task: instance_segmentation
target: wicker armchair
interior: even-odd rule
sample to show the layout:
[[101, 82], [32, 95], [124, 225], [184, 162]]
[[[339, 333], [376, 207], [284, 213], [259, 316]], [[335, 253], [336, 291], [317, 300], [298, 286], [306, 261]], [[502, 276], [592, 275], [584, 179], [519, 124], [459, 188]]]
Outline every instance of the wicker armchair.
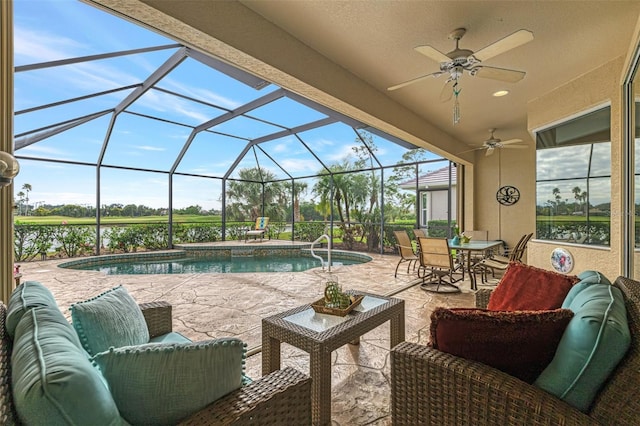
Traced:
[[[597, 396], [588, 413], [581, 412], [552, 395], [536, 387], [486, 365], [454, 356], [419, 344], [404, 342], [393, 348], [391, 354], [391, 410], [394, 425], [613, 425], [640, 425], [640, 329], [640, 283], [620, 276], [614, 284], [621, 289], [625, 297], [632, 342], [628, 352]], [[491, 289], [478, 291], [475, 304], [479, 307], [486, 307]]]
[[[183, 425], [242, 425], [246, 424], [257, 425], [302, 425], [311, 423], [311, 379], [293, 368], [286, 368], [274, 372], [250, 383], [218, 400], [182, 421]], [[6, 306], [0, 302], [0, 425], [16, 425], [20, 423], [13, 406], [11, 391], [11, 341], [5, 333]], [[166, 302], [140, 303], [151, 337], [171, 332], [172, 328], [172, 306]]]

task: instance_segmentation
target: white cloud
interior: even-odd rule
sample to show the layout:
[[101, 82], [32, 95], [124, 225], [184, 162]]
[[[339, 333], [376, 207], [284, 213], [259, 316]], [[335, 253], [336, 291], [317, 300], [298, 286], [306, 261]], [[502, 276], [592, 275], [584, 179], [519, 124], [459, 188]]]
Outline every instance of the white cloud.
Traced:
[[314, 174], [323, 168], [315, 159], [302, 159], [290, 158], [284, 160], [279, 163], [284, 169], [291, 173], [302, 172], [307, 172], [310, 174]]
[[37, 63], [63, 59], [71, 57], [77, 56], [76, 52], [85, 48], [85, 46], [70, 38], [61, 36], [47, 32], [28, 29], [16, 24], [14, 27], [14, 53], [17, 62], [19, 57], [21, 63]]
[[145, 151], [165, 151], [166, 149], [162, 147], [153, 146], [143, 145], [137, 145], [139, 146], [134, 146], [134, 148]]

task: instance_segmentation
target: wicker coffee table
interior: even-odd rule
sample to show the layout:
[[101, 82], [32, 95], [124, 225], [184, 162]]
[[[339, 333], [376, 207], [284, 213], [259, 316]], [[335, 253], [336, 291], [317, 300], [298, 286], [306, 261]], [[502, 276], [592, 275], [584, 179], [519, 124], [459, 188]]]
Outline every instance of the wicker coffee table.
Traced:
[[331, 423], [331, 352], [347, 343], [358, 344], [360, 336], [390, 320], [390, 348], [405, 340], [404, 300], [357, 292], [359, 294], [366, 294], [360, 305], [344, 317], [317, 313], [307, 304], [282, 313], [262, 319], [262, 371], [263, 375], [280, 369], [280, 346], [282, 342], [287, 343], [310, 353], [310, 375], [312, 379], [312, 415], [314, 425], [325, 425]]

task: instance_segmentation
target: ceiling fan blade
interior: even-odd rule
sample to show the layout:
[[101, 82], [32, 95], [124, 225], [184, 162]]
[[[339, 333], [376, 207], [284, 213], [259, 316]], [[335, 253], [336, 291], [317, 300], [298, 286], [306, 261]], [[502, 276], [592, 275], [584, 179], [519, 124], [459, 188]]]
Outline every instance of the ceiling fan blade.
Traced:
[[528, 147], [525, 145], [507, 145], [502, 147], [502, 148], [513, 149], [525, 149]]
[[457, 155], [461, 154], [478, 150], [484, 149], [487, 147], [483, 146], [481, 146], [479, 147], [463, 151], [456, 154]]
[[474, 57], [479, 61], [484, 61], [514, 48], [532, 41], [534, 37], [532, 32], [522, 29], [511, 34], [479, 50], [472, 55]]
[[386, 89], [389, 91], [397, 90], [398, 89], [423, 80], [432, 77], [438, 77], [443, 74], [443, 73], [439, 71], [437, 72], [421, 76], [396, 85], [392, 86]]
[[445, 53], [441, 52], [433, 47], [429, 45], [424, 45], [422, 46], [418, 46], [414, 48], [414, 50], [435, 61], [439, 63], [452, 61]]
[[512, 139], [505, 141], [501, 141], [500, 144], [504, 146], [505, 145], [507, 145], [515, 143], [522, 142], [522, 140], [520, 139]]
[[474, 68], [473, 68], [470, 74], [474, 76], [507, 82], [514, 83], [519, 81], [523, 79], [526, 73], [521, 71], [483, 66], [479, 66]]
[[495, 149], [494, 147], [488, 147], [485, 156], [491, 156], [493, 153]]
[[440, 94], [440, 101], [442, 102], [446, 102], [450, 100], [453, 94], [453, 86], [456, 82], [453, 80], [448, 80], [443, 87]]

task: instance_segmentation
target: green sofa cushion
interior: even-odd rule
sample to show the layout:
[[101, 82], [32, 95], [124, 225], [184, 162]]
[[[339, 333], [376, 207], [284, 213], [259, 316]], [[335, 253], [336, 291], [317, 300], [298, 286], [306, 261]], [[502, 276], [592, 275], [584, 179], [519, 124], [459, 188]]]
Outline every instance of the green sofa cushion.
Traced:
[[149, 334], [146, 322], [139, 306], [123, 286], [118, 286], [86, 301], [75, 303], [70, 307], [72, 322], [83, 346], [91, 356], [107, 350], [111, 347], [119, 347], [145, 344], [149, 342]]
[[115, 401], [123, 417], [132, 424], [174, 424], [241, 386], [244, 368], [245, 344], [237, 338], [223, 338], [215, 340], [193, 343], [152, 343], [140, 346], [113, 348], [93, 356], [93, 361], [97, 364], [108, 383]]
[[57, 303], [53, 295], [49, 289], [40, 283], [35, 281], [26, 281], [17, 286], [10, 296], [7, 308], [6, 329], [9, 336], [13, 339], [15, 335], [15, 330], [18, 324], [25, 312], [34, 307], [41, 306], [48, 306], [57, 308]]
[[57, 307], [34, 307], [24, 314], [16, 329], [12, 358], [12, 390], [16, 410], [22, 422], [29, 425], [116, 425], [127, 424], [122, 419], [106, 384], [96, 367], [92, 365], [74, 330]]
[[631, 341], [623, 295], [619, 289], [605, 283], [600, 284], [585, 282], [577, 285], [570, 291], [562, 307], [573, 310], [574, 314], [565, 331], [552, 361], [536, 380], [534, 384], [584, 412], [588, 412], [590, 406], [601, 387], [627, 351]]

